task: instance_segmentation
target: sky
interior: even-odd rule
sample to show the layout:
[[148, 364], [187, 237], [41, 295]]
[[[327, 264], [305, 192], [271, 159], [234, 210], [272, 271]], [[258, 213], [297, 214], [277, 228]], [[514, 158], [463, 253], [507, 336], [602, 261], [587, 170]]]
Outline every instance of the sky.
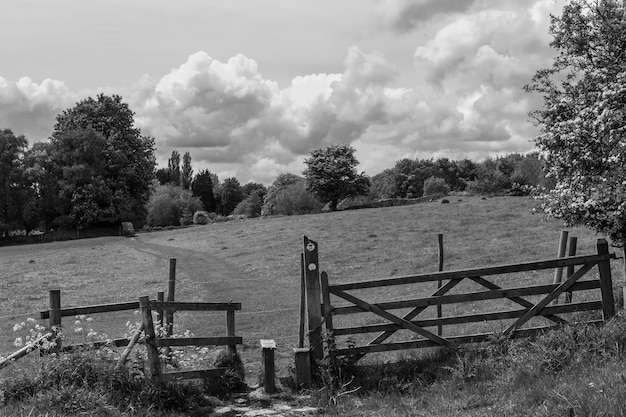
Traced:
[[549, 67], [554, 56], [548, 32], [551, 13], [559, 16], [566, 0], [176, 0], [8, 0], [0, 3], [0, 126], [26, 136], [31, 144], [48, 139], [57, 114], [81, 100], [101, 93], [121, 95], [135, 113], [135, 122], [144, 134], [155, 138], [158, 165], [165, 166], [172, 150], [190, 153], [194, 170], [209, 169], [222, 179], [235, 176], [242, 184], [253, 180], [268, 185], [281, 173], [301, 174], [311, 150], [334, 144], [350, 144], [356, 151], [360, 171], [373, 176], [404, 158], [447, 158], [480, 160], [486, 157], [533, 150], [537, 127], [533, 125], [527, 113], [541, 107], [542, 99], [521, 89], [538, 69]]

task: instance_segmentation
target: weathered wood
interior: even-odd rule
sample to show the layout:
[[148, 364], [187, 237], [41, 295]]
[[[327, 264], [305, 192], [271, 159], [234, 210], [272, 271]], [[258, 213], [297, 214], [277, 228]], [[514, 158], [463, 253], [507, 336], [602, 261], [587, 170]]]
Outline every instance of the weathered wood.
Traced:
[[48, 350], [51, 352], [58, 352], [62, 347], [62, 341], [58, 334], [62, 329], [61, 300], [61, 294], [60, 290], [49, 290], [49, 327], [53, 334], [52, 338], [53, 346]]
[[274, 353], [276, 348], [276, 344], [274, 340], [270, 340], [262, 339], [260, 342], [262, 350], [263, 375], [264, 389], [265, 393], [270, 394], [276, 392], [275, 375], [275, 366]]
[[490, 267], [422, 274], [380, 279], [362, 281], [331, 286], [343, 291], [350, 290], [419, 283], [436, 281], [440, 280], [461, 279], [472, 276], [483, 276], [550, 269], [558, 267], [566, 267], [570, 265], [579, 265], [599, 262], [603, 260], [615, 259], [615, 254], [612, 253], [604, 255], [592, 255], [569, 257], [540, 261]]
[[304, 341], [306, 320], [306, 292], [305, 285], [305, 266], [304, 253], [301, 253], [300, 260], [300, 270], [301, 274], [300, 287], [301, 291], [300, 296], [300, 304], [299, 327], [299, 332], [298, 347], [303, 349], [304, 345]]
[[139, 300], [140, 309], [145, 336], [145, 342], [147, 350], [149, 368], [153, 382], [157, 385], [159, 385], [161, 378], [161, 366], [159, 357], [157, 341], [154, 329], [154, 325], [152, 315], [150, 308], [150, 302], [149, 297], [143, 295]]
[[[563, 230], [560, 235], [559, 246], [557, 256], [559, 258], [564, 258], [566, 251], [567, 241], [569, 233], [567, 230]], [[562, 277], [563, 267], [556, 267], [555, 271], [553, 283], [558, 284], [562, 282]], [[558, 301], [558, 299], [554, 301]]]
[[105, 346], [120, 347], [126, 347], [129, 343], [129, 338], [116, 338], [118, 339], [101, 340], [90, 342], [80, 343], [61, 347], [61, 351], [66, 353], [84, 350], [95, 349], [99, 349]]
[[[133, 310], [139, 310], [139, 303], [135, 301], [136, 302], [128, 302], [104, 304], [96, 305], [65, 308], [60, 310], [61, 317], [66, 317], [70, 316], [94, 314], [110, 312]], [[40, 311], [40, 319], [49, 319], [49, 311]]]
[[412, 331], [433, 341], [441, 346], [449, 347], [453, 347], [449, 341], [438, 336], [422, 328], [415, 325], [409, 321], [396, 316], [377, 306], [366, 302], [352, 295], [339, 290], [336, 290], [332, 293], [356, 305], [364, 310], [369, 311], [406, 329]]
[[171, 338], [156, 338], [155, 344], [159, 347], [169, 347], [192, 346], [233, 346], [237, 344], [242, 344], [242, 337], [232, 336], [218, 336], [216, 337], [197, 337], [177, 338], [179, 337]]
[[[436, 347], [439, 346], [437, 343], [427, 339], [420, 340], [362, 346], [340, 349], [337, 352], [338, 355], [351, 357], [374, 353], [420, 348]], [[452, 336], [446, 339], [457, 345], [472, 343], [479, 343], [487, 341], [494, 337], [494, 333], [479, 334], [459, 336]], [[548, 326], [524, 329], [519, 329], [511, 333], [508, 337], [515, 338], [527, 337], [542, 332], [557, 328], [561, 325], [551, 325]], [[602, 320], [585, 322], [586, 325], [599, 325], [604, 324]]]
[[[573, 236], [569, 238], [568, 252], [568, 256], [571, 257], [576, 255], [577, 249], [577, 237]], [[564, 303], [572, 303], [572, 295], [573, 295], [572, 291], [566, 291], [565, 296]], [[574, 272], [574, 265], [569, 265], [566, 270], [566, 277], [571, 276]]]
[[[416, 307], [424, 307], [441, 304], [451, 304], [463, 302], [477, 301], [504, 298], [509, 298], [532, 295], [548, 294], [559, 286], [552, 284], [546, 284], [544, 285], [496, 290], [460, 294], [456, 294], [410, 300], [375, 303], [374, 305], [383, 309], [388, 310]], [[573, 291], [579, 291], [600, 288], [600, 284], [598, 280], [577, 282], [571, 287]], [[365, 311], [357, 306], [338, 306], [333, 308], [333, 314], [337, 315], [361, 313]], [[337, 295], [342, 291], [331, 285], [329, 289], [330, 293]], [[587, 265], [588, 270], [594, 265]]]
[[137, 330], [136, 330], [118, 361], [116, 368], [119, 368], [124, 365], [133, 348], [139, 340], [140, 336], [143, 331], [143, 322]]
[[[545, 297], [534, 306], [527, 311], [527, 312], [508, 328], [504, 331], [504, 335], [509, 335], [513, 331], [521, 327], [525, 323], [542, 310], [552, 301], [565, 291], [574, 287], [576, 281], [589, 271], [595, 265], [591, 263], [582, 266], [570, 277], [560, 284]], [[583, 284], [586, 282], [582, 282], [578, 284]]]
[[328, 334], [331, 335], [333, 334], [332, 306], [330, 302], [330, 294], [328, 290], [329, 286], [327, 272], [323, 271], [320, 278], [321, 282], [321, 287], [323, 302], [324, 323], [325, 323]]
[[318, 243], [305, 236], [303, 238], [303, 251], [305, 258], [305, 266], [307, 301], [307, 311], [309, 334], [309, 346], [314, 357], [319, 360], [323, 359], [323, 345], [321, 333], [322, 318], [321, 303], [321, 294], [319, 272], [319, 266]]
[[[160, 310], [157, 310], [157, 321], [160, 327], [164, 327], [164, 312], [162, 309], [158, 309]], [[163, 291], [159, 291], [158, 293], [157, 291], [157, 301], [159, 302], [163, 302], [164, 300], [164, 293]]]
[[[443, 234], [439, 233], [438, 236], [438, 271], [441, 272], [443, 271], [444, 263], [444, 253], [443, 238]], [[443, 313], [442, 312], [442, 306], [437, 304], [437, 318], [441, 318]], [[437, 334], [442, 337], [443, 330], [442, 326], [438, 324], [437, 330]], [[438, 281], [438, 288], [441, 288], [443, 286], [443, 282], [440, 278]]]
[[295, 378], [296, 386], [306, 388], [311, 386], [312, 382], [311, 354], [309, 348], [294, 348], [295, 364]]
[[[490, 321], [496, 321], [521, 317], [528, 309], [518, 309], [505, 311], [452, 316], [439, 319], [435, 318], [431, 319], [414, 320], [411, 322], [420, 327], [430, 327], [440, 325], [451, 325]], [[334, 335], [341, 336], [386, 331], [397, 331], [402, 329], [399, 325], [390, 324], [379, 324], [337, 328], [334, 329]], [[592, 311], [602, 309], [602, 301], [591, 301], [572, 304], [553, 306], [546, 307], [542, 312], [544, 314], [561, 314], [579, 311]]]
[[241, 302], [223, 302], [219, 303], [203, 302], [184, 302], [156, 301], [150, 300], [150, 308], [154, 310], [161, 310], [170, 312], [175, 311], [234, 311], [241, 310]]
[[[605, 261], [598, 262], [598, 268], [600, 283], [600, 287], [602, 296], [603, 308], [602, 306], [604, 320], [607, 321], [615, 315], [615, 305], [612, 285], [611, 268], [609, 260]], [[608, 242], [604, 239], [599, 239], [597, 242], [597, 251], [599, 255], [604, 255], [608, 253]]]
[[214, 369], [196, 370], [185, 371], [169, 372], [160, 374], [159, 380], [162, 382], [183, 380], [190, 379], [204, 379], [215, 378], [220, 376], [224, 374], [227, 370], [227, 368], [212, 368]]
[[[470, 279], [479, 284], [491, 290], [500, 290], [503, 288], [481, 277], [470, 277]], [[508, 299], [524, 307], [531, 308], [534, 304], [520, 297], [510, 297]], [[543, 316], [552, 321], [556, 323], [563, 323], [566, 321], [561, 318], [553, 315], [547, 315], [544, 313], [542, 313]]]
[[[226, 314], [227, 314], [227, 336], [231, 337], [235, 337], [235, 311], [231, 310], [228, 310]], [[236, 343], [229, 343], [228, 345], [228, 349], [231, 354], [235, 354], [236, 352]], [[242, 344], [241, 340], [238, 344]]]
[[[176, 269], [176, 265], [177, 261], [176, 258], [171, 258], [169, 265], [169, 274], [168, 283], [167, 302], [174, 302], [175, 300]], [[163, 310], [167, 310], [165, 314], [166, 320], [166, 334], [169, 338], [173, 333], [174, 319], [174, 310], [170, 310], [165, 308], [160, 308]]]
[[0, 361], [0, 369], [1, 369], [13, 362], [25, 356], [31, 352], [39, 348], [44, 341], [54, 336], [53, 332], [49, 332], [35, 340], [33, 343], [23, 347]]

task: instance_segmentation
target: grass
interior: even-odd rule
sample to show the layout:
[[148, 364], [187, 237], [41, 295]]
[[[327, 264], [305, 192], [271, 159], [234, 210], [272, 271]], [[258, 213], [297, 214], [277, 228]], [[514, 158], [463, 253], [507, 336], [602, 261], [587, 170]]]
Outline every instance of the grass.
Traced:
[[[561, 224], [531, 212], [534, 202], [528, 198], [508, 197], [483, 199], [475, 197], [452, 197], [450, 205], [434, 202], [417, 205], [300, 216], [256, 219], [142, 234], [134, 238], [105, 238], [27, 246], [0, 248], [0, 356], [14, 351], [13, 341], [19, 334], [12, 331], [13, 325], [47, 308], [47, 290], [57, 288], [62, 290], [62, 306], [71, 306], [136, 300], [143, 295], [155, 296], [157, 291], [167, 291], [169, 257], [178, 259], [176, 299], [183, 301], [242, 301], [243, 310], [236, 315], [237, 334], [245, 339], [240, 349], [249, 382], [254, 382], [260, 370], [259, 339], [272, 338], [278, 342], [277, 365], [279, 374], [286, 374], [293, 363], [292, 348], [298, 344], [299, 262], [303, 234], [320, 243], [320, 267], [329, 273], [331, 283], [433, 271], [437, 269], [437, 233], [444, 233], [445, 269], [450, 270], [551, 258], [556, 255]], [[176, 316], [176, 327], [190, 330], [197, 335], [225, 335], [225, 314], [184, 313]], [[126, 334], [126, 321], [139, 321], [132, 312], [93, 316], [90, 326], [112, 338]], [[584, 229], [569, 229], [578, 239], [578, 254], [595, 254], [596, 234]], [[520, 286], [528, 282], [552, 282], [552, 271], [510, 277]], [[393, 362], [399, 357], [417, 352], [368, 356], [369, 364]], [[619, 262], [612, 262], [615, 287], [624, 284]], [[400, 294], [386, 291], [369, 298], [394, 299]], [[418, 296], [427, 294], [432, 288], [419, 287], [411, 289]], [[375, 322], [369, 317], [345, 316], [351, 321]], [[0, 369], [0, 379], [7, 378], [7, 371]]]

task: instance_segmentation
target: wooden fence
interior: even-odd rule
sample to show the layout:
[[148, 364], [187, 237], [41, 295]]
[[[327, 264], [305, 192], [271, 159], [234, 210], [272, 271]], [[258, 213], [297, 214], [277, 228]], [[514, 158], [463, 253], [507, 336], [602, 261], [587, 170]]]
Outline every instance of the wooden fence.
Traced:
[[[494, 332], [444, 336], [428, 329], [463, 324], [499, 321], [508, 323], [500, 335], [504, 337], [524, 337], [568, 322], [562, 314], [583, 311], [602, 311], [602, 320], [586, 320], [590, 324], [603, 323], [615, 314], [610, 263], [616, 256], [609, 252], [607, 241], [603, 239], [597, 240], [597, 254], [584, 256], [569, 256], [555, 259], [507, 265], [387, 278], [340, 284], [330, 284], [327, 272], [319, 273], [318, 260], [318, 243], [304, 237], [304, 250], [309, 330], [309, 341], [313, 356], [319, 359], [324, 357], [321, 330], [323, 323], [328, 337], [333, 339], [333, 354], [355, 361], [370, 353], [439, 346], [455, 347], [461, 344], [482, 342], [494, 337]], [[563, 282], [522, 287], [504, 288], [484, 277], [500, 276], [523, 272], [546, 270], [565, 267], [569, 274]], [[458, 315], [446, 317], [418, 318], [428, 307], [494, 300], [502, 299], [517, 306], [513, 309]], [[431, 283], [438, 281], [445, 283], [428, 297], [400, 300], [372, 302], [358, 292], [364, 290], [376, 290], [380, 293], [389, 287]], [[384, 319], [383, 323], [334, 327], [334, 319], [341, 315], [350, 315], [371, 312], [379, 319]], [[562, 294], [600, 288], [601, 300], [587, 300], [559, 305], [549, 305]], [[369, 342], [361, 345], [339, 346], [334, 338], [377, 333]], [[449, 294], [459, 283], [468, 281], [479, 285], [482, 291]], [[533, 317], [541, 317], [552, 323], [548, 326], [525, 327]], [[412, 336], [407, 340], [385, 342], [400, 331], [407, 332]], [[596, 266], [598, 271], [598, 278], [590, 277], [588, 273]], [[409, 310], [401, 315], [392, 313], [393, 310]], [[410, 293], [407, 289], [403, 294], [421, 293], [413, 288]], [[528, 301], [532, 296], [541, 296], [540, 300]], [[341, 300], [343, 304], [337, 305], [336, 300]]]

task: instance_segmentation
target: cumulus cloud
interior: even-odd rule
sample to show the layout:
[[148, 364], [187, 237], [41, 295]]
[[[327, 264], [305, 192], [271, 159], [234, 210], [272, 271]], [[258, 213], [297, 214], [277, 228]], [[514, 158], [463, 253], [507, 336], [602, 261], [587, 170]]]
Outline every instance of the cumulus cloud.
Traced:
[[23, 77], [14, 83], [0, 76], [0, 127], [12, 129], [16, 134], [24, 134], [31, 142], [45, 140], [50, 134], [57, 114], [73, 103], [75, 99], [75, 95], [71, 93], [62, 81], [46, 79], [39, 84], [27, 77]]

